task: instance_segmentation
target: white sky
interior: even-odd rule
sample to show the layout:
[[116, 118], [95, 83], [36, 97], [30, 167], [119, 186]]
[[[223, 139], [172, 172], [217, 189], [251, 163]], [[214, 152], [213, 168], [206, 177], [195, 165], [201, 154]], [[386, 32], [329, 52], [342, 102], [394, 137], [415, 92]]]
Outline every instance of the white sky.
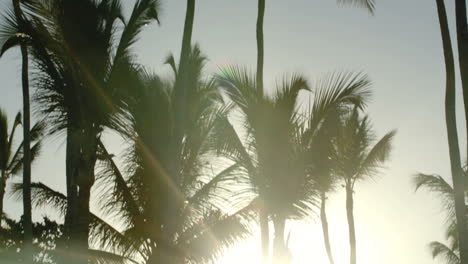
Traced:
[[[377, 180], [359, 184], [355, 196], [355, 212], [358, 248], [358, 262], [362, 264], [388, 264], [399, 263], [424, 264], [432, 261], [426, 245], [432, 240], [443, 240], [443, 220], [437, 200], [423, 191], [415, 194], [409, 179], [415, 172], [440, 173], [449, 179], [449, 164], [443, 108], [444, 84], [444, 71], [440, 36], [434, 0], [378, 0], [376, 14], [372, 17], [364, 10], [336, 6], [335, 0], [267, 0], [265, 23], [265, 81], [267, 87], [273, 87], [274, 82], [286, 73], [297, 72], [303, 74], [311, 80], [323, 73], [335, 70], [361, 70], [369, 74], [374, 83], [374, 96], [368, 111], [380, 136], [394, 128], [398, 129], [392, 161], [388, 163], [388, 167]], [[209, 58], [207, 73], [216, 72], [222, 65], [235, 64], [246, 66], [254, 70], [256, 59], [255, 28], [257, 0], [198, 0], [195, 21], [193, 41], [200, 44], [202, 50]], [[141, 63], [159, 72], [168, 70], [162, 63], [168, 52], [179, 55], [185, 11], [185, 0], [162, 0], [161, 26], [148, 26], [135, 48]], [[311, 219], [306, 223], [290, 223], [292, 249], [295, 263], [327, 263], [318, 219]], [[42, 155], [33, 167], [33, 178], [60, 190], [64, 190], [64, 140], [59, 137], [48, 140]], [[0, 61], [0, 106], [12, 117], [21, 107], [20, 70], [19, 51], [7, 53]], [[328, 211], [332, 244], [337, 264], [348, 263], [347, 228], [344, 195], [340, 192], [331, 197]], [[257, 235], [230, 251], [220, 263], [255, 263], [260, 251]], [[19, 204], [8, 200], [5, 211], [13, 217], [22, 214]], [[447, 1], [452, 33], [455, 33], [453, 1]], [[465, 130], [460, 129], [462, 151], [466, 149]], [[111, 149], [119, 150], [117, 141], [110, 138]], [[458, 109], [461, 109], [461, 92], [458, 91]], [[35, 218], [43, 215], [45, 211], [35, 211]], [[459, 111], [459, 121], [463, 120], [463, 112]]]

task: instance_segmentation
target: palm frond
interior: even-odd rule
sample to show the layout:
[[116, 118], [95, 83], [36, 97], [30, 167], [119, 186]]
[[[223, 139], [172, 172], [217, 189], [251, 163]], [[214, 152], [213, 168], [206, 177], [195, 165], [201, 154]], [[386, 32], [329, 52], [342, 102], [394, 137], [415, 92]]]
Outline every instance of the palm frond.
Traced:
[[455, 217], [455, 212], [454, 195], [452, 186], [443, 178], [439, 175], [431, 174], [433, 175], [427, 174], [419, 173], [414, 176], [412, 180], [416, 191], [422, 188], [426, 189], [439, 196], [441, 199], [442, 204], [447, 213], [447, 221], [452, 221]]
[[[44, 207], [49, 206], [53, 209], [56, 209], [61, 215], [65, 215], [67, 206], [67, 199], [65, 195], [59, 192], [52, 189], [46, 185], [40, 182], [36, 182], [31, 184], [31, 196], [34, 207]], [[12, 185], [11, 194], [14, 197], [18, 200], [22, 199], [23, 191], [22, 193], [23, 187], [23, 183], [16, 183]]]
[[360, 177], [371, 176], [375, 175], [383, 165], [388, 159], [390, 155], [392, 147], [392, 143], [394, 138], [396, 134], [395, 130], [388, 133], [379, 140], [372, 148], [367, 154], [362, 162], [358, 171], [358, 175], [360, 175]]
[[444, 244], [437, 241], [432, 241], [429, 245], [433, 259], [438, 258], [442, 260], [447, 264], [460, 264], [460, 260], [457, 252], [454, 251], [448, 247]]
[[315, 129], [327, 114], [332, 110], [340, 106], [347, 105], [345, 106], [353, 105], [361, 109], [365, 107], [370, 97], [371, 93], [369, 89], [371, 85], [371, 82], [366, 75], [361, 73], [343, 72], [337, 72], [333, 73], [329, 73], [315, 82], [313, 88], [315, 92], [314, 101], [311, 109], [309, 125], [310, 129]]
[[88, 249], [88, 251], [89, 261], [93, 264], [124, 264], [131, 263], [138, 264], [138, 262], [129, 258], [124, 257], [117, 254], [100, 250], [94, 249]]
[[375, 0], [337, 0], [338, 3], [344, 5], [350, 5], [355, 6], [361, 8], [366, 8], [369, 12], [369, 13], [373, 15], [375, 11]]
[[213, 211], [206, 214], [202, 221], [194, 223], [194, 224], [188, 231], [190, 231], [190, 235], [183, 233], [179, 242], [178, 246], [183, 249], [188, 254], [187, 258], [196, 262], [210, 262], [214, 261], [224, 253], [226, 249], [250, 236], [251, 234], [248, 224], [242, 216], [237, 214], [229, 216], [222, 215], [217, 211]]
[[[118, 214], [126, 223], [130, 219], [140, 217], [141, 213], [137, 204], [132, 194], [122, 173], [102, 142], [100, 140], [99, 145], [102, 152], [102, 165], [103, 169], [97, 174], [97, 178], [100, 182], [96, 185], [101, 186], [101, 192], [102, 194], [100, 198], [101, 202], [101, 206], [107, 216], [108, 215]], [[118, 208], [121, 210], [116, 210]]]

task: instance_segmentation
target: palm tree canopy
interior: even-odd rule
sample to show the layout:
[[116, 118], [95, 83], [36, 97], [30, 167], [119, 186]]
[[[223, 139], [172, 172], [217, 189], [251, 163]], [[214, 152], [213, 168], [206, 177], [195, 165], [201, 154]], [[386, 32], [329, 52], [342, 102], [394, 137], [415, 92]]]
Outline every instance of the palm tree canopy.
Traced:
[[335, 145], [335, 159], [337, 162], [336, 173], [343, 178], [348, 187], [353, 188], [356, 181], [364, 180], [370, 177], [374, 177], [383, 167], [384, 163], [389, 159], [393, 140], [396, 133], [395, 130], [388, 133], [376, 142], [375, 134], [371, 128], [371, 124], [367, 115], [360, 119], [358, 108], [355, 107], [348, 112], [343, 119]]
[[[437, 258], [444, 259], [447, 264], [459, 264], [460, 262], [459, 258], [458, 237], [458, 233], [456, 227], [454, 192], [452, 187], [441, 175], [417, 173], [413, 178], [413, 182], [416, 191], [423, 188], [438, 196], [446, 214], [446, 226], [445, 237], [449, 245], [447, 245], [437, 241], [432, 241], [429, 245], [433, 258]], [[465, 166], [464, 171], [465, 178], [467, 174]], [[468, 198], [468, 192], [465, 192], [465, 198]], [[466, 213], [468, 216], [468, 206], [466, 206]]]
[[[310, 215], [315, 207], [317, 194], [314, 186], [315, 182], [310, 173], [311, 161], [314, 154], [318, 155], [317, 145], [318, 139], [317, 135], [328, 114], [341, 105], [356, 105], [363, 108], [369, 95], [368, 88], [370, 83], [365, 75], [348, 73], [338, 74], [330, 74], [316, 83], [313, 90], [316, 94], [308, 118], [304, 118], [300, 111], [298, 96], [300, 91], [310, 91], [309, 85], [303, 77], [296, 75], [284, 80], [277, 88], [273, 95], [259, 94], [254, 77], [246, 71], [237, 67], [231, 67], [224, 70], [217, 78], [224, 89], [224, 93], [236, 110], [233, 115], [240, 113], [240, 120], [243, 125], [240, 130], [231, 125], [226, 118], [220, 127], [219, 134], [216, 138], [222, 138], [223, 142], [219, 146], [218, 152], [229, 158], [244, 168], [244, 172], [248, 174], [252, 185], [260, 197], [266, 201], [268, 208], [272, 214], [281, 212], [292, 217]], [[246, 133], [245, 138], [240, 137], [241, 133]]]

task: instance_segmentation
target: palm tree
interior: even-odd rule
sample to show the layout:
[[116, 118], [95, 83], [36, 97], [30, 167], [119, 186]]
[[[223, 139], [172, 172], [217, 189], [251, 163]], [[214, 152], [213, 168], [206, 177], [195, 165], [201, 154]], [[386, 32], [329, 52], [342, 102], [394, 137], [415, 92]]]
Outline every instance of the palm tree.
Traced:
[[[14, 13], [14, 20], [20, 30], [13, 36], [7, 40], [5, 42], [1, 49], [0, 56], [2, 56], [4, 52], [15, 44], [19, 44], [22, 58], [22, 82], [23, 104], [23, 156], [23, 173], [24, 193], [23, 197], [24, 219], [24, 232], [26, 244], [25, 245], [27, 249], [30, 249], [32, 242], [32, 218], [31, 195], [30, 187], [31, 179], [31, 156], [30, 147], [31, 141], [30, 134], [30, 107], [29, 84], [29, 79], [28, 54], [27, 43], [29, 39], [27, 36], [22, 36], [21, 34], [27, 26], [28, 22], [22, 12], [20, 5], [20, 0], [12, 0], [12, 2]], [[26, 252], [30, 252], [30, 250], [26, 250]]]
[[[23, 169], [24, 159], [24, 141], [19, 145], [17, 149], [14, 149], [14, 145], [13, 143], [17, 126], [21, 124], [21, 115], [19, 112], [16, 116], [12, 127], [10, 131], [8, 131], [8, 120], [6, 114], [0, 108], [0, 183], [0, 215], [4, 214], [3, 205], [7, 181], [21, 173]], [[31, 154], [31, 160], [34, 160], [39, 154], [41, 146], [41, 139], [44, 130], [44, 126], [42, 122], [35, 124], [30, 133], [33, 146], [30, 150]]]
[[[263, 78], [264, 66], [264, 30], [263, 30], [265, 10], [265, 0], [258, 0], [258, 7], [256, 29], [257, 51], [257, 59], [256, 86], [260, 95], [263, 95], [264, 91], [264, 82]], [[269, 230], [268, 219], [265, 212], [261, 208], [260, 217], [261, 243], [263, 259], [266, 263], [270, 255], [269, 250], [270, 245]], [[349, 4], [365, 8], [372, 14], [373, 14], [375, 8], [375, 4], [374, 0], [337, 0], [338, 3], [343, 4]], [[332, 259], [330, 259], [330, 264], [333, 264]], [[329, 257], [331, 256], [329, 253]]]
[[[220, 256], [224, 249], [249, 235], [248, 223], [250, 212], [255, 209], [255, 203], [229, 214], [226, 210], [226, 202], [236, 196], [229, 188], [239, 180], [233, 173], [237, 169], [235, 165], [225, 167], [212, 162], [210, 139], [218, 116], [223, 116], [224, 109], [219, 107], [216, 83], [211, 80], [205, 81], [201, 80], [201, 71], [204, 60], [196, 46], [190, 55], [187, 70], [191, 86], [186, 116], [188, 117], [183, 136], [180, 140], [181, 181], [168, 184], [172, 177], [173, 142], [176, 111], [180, 111], [173, 102], [177, 100], [174, 88], [175, 81], [164, 81], [155, 75], [136, 69], [130, 81], [134, 82], [134, 88], [126, 99], [126, 122], [118, 130], [129, 144], [125, 150], [124, 169], [120, 169], [102, 143], [99, 144], [99, 156], [102, 161], [97, 183], [103, 214], [118, 218], [123, 231], [119, 232], [103, 221], [94, 216], [91, 231], [91, 244], [96, 245], [98, 250], [103, 250], [134, 259], [143, 259], [142, 263], [201, 263], [210, 262]], [[56, 204], [64, 212], [67, 205], [64, 196], [52, 191], [44, 186], [35, 185], [35, 202], [39, 205], [47, 202]], [[166, 215], [176, 211], [176, 224], [170, 227], [167, 222], [174, 219]], [[167, 211], [168, 206], [177, 207], [174, 211]], [[173, 63], [176, 75], [178, 71]]]
[[329, 260], [330, 264], [334, 264], [334, 263], [329, 234], [328, 221], [326, 212], [327, 196], [336, 190], [336, 185], [339, 179], [333, 172], [334, 164], [334, 160], [330, 158], [334, 156], [333, 140], [335, 140], [337, 129], [337, 125], [339, 122], [340, 113], [339, 109], [331, 109], [324, 119], [320, 127], [313, 133], [304, 133], [310, 137], [311, 137], [308, 141], [310, 142], [309, 155], [311, 164], [310, 172], [314, 177], [316, 185], [315, 185], [319, 192], [320, 206], [320, 217], [322, 228], [325, 249]]
[[[181, 51], [178, 70], [176, 68], [175, 59], [171, 57], [171, 63], [176, 75], [174, 90], [174, 95], [176, 99], [174, 103], [177, 109], [174, 116], [175, 123], [174, 126], [174, 137], [172, 137], [173, 154], [172, 164], [169, 169], [171, 170], [171, 177], [172, 184], [180, 182], [181, 174], [180, 176], [181, 167], [180, 154], [181, 150], [180, 147], [182, 147], [180, 143], [184, 136], [184, 131], [188, 117], [186, 117], [188, 100], [188, 94], [190, 94], [189, 87], [193, 83], [190, 83], [190, 75], [188, 67], [191, 51], [192, 36], [195, 12], [195, 0], [187, 0], [186, 15], [184, 25]], [[177, 213], [173, 210], [177, 207], [167, 206], [168, 213], [165, 215], [172, 220], [167, 220], [167, 223], [170, 225], [168, 233], [171, 234], [175, 234], [175, 226], [172, 226], [176, 223]], [[173, 201], [172, 197], [168, 197], [167, 201]]]
[[[457, 216], [458, 234], [461, 239], [459, 240], [461, 252], [460, 257], [462, 264], [468, 264], [468, 231], [465, 227], [467, 223], [467, 219], [464, 210], [465, 204], [463, 191], [465, 187], [466, 183], [462, 176], [459, 173], [454, 173], [454, 169], [458, 172], [460, 168], [454, 168], [456, 156], [452, 156], [455, 152], [455, 146], [456, 140], [453, 136], [456, 131], [449, 134], [449, 139], [454, 141], [450, 150], [452, 163], [452, 179], [454, 184], [455, 198]], [[468, 30], [466, 8], [466, 0], [455, 0], [457, 37], [460, 74], [462, 82], [465, 114], [468, 114], [468, 50], [467, 46], [468, 42]], [[465, 125], [468, 129], [468, 115], [465, 116]], [[454, 108], [455, 103], [452, 100], [453, 104], [450, 108]], [[454, 119], [454, 113], [451, 118]], [[444, 49], [446, 53], [448, 49]], [[450, 109], [446, 108], [446, 112]], [[453, 127], [453, 120], [451, 126]], [[450, 113], [446, 113], [447, 116]]]
[[383, 136], [374, 146], [375, 136], [372, 130], [370, 122], [367, 116], [359, 118], [359, 109], [355, 107], [344, 116], [341, 127], [339, 129], [335, 145], [335, 157], [337, 164], [335, 171], [343, 179], [346, 191], [346, 207], [349, 230], [350, 254], [350, 264], [356, 264], [356, 240], [353, 210], [354, 206], [354, 189], [357, 182], [371, 178], [377, 174], [389, 157], [393, 141], [396, 131], [392, 131]]
[[[317, 92], [308, 122], [308, 132], [303, 133], [303, 119], [298, 111], [297, 100], [299, 91], [309, 89], [306, 80], [299, 76], [295, 76], [290, 80], [284, 80], [274, 96], [259, 95], [255, 79], [242, 69], [232, 67], [225, 70], [218, 78], [236, 112], [241, 114], [241, 125], [246, 131], [235, 127], [230, 123], [227, 117], [218, 126], [216, 140], [224, 139], [215, 143], [218, 148], [218, 153], [225, 156], [241, 166], [250, 179], [250, 183], [273, 223], [275, 232], [273, 257], [275, 262], [288, 261], [288, 252], [284, 234], [286, 219], [291, 219], [309, 216], [317, 205], [317, 195], [314, 177], [309, 173], [310, 161], [310, 149], [308, 143], [328, 112], [341, 104], [348, 104], [355, 103], [361, 106], [368, 96], [367, 88], [369, 83], [365, 76], [348, 74], [327, 76], [326, 80], [317, 82]], [[245, 133], [245, 139], [241, 138], [240, 133]]]
[[[452, 180], [460, 185], [464, 181], [456, 179], [462, 178], [462, 173], [459, 145], [456, 121], [455, 98], [455, 70], [452, 46], [444, 1], [442, 0], [436, 0], [440, 27], [444, 54], [446, 73], [446, 96], [445, 100], [446, 122], [451, 166]], [[446, 247], [442, 244], [437, 242], [432, 242], [431, 244], [433, 256], [441, 255], [443, 251], [447, 259], [454, 261], [454, 256], [456, 256], [450, 248]], [[465, 238], [468, 230], [461, 225], [462, 229], [458, 235]], [[457, 218], [459, 224], [460, 223], [466, 223], [466, 215], [463, 222], [463, 217]], [[459, 48], [460, 52], [460, 63], [463, 56], [467, 56], [462, 53], [463, 48]], [[468, 241], [457, 241], [460, 243], [460, 248], [465, 248], [463, 244], [468, 242]], [[466, 256], [462, 253], [463, 260], [466, 261]], [[464, 75], [466, 70], [462, 70], [462, 76]], [[460, 200], [464, 206], [464, 198]], [[467, 81], [464, 76], [461, 81]], [[459, 44], [464, 41], [459, 39]], [[460, 64], [460, 68], [465, 65]], [[468, 94], [464, 91], [464, 95]], [[421, 182], [418, 187], [423, 183]], [[458, 258], [458, 263], [460, 262]]]
[[[413, 181], [416, 190], [424, 188], [437, 195], [440, 197], [443, 208], [447, 215], [446, 220], [446, 224], [447, 226], [445, 234], [446, 240], [448, 241], [448, 245], [435, 241], [430, 242], [429, 245], [433, 258], [437, 258], [444, 259], [447, 264], [461, 264], [460, 255], [459, 238], [457, 230], [456, 207], [455, 209], [454, 188], [448, 183], [440, 175], [420, 173], [414, 176]], [[465, 214], [468, 214], [468, 207], [465, 205]], [[468, 192], [465, 192], [465, 199], [468, 198]], [[465, 179], [467, 174], [465, 170], [463, 174]]]
[[[130, 49], [144, 26], [157, 19], [158, 0], [137, 0], [127, 22], [123, 16], [120, 0], [87, 1], [28, 1], [27, 8], [33, 24], [25, 33], [33, 39], [32, 52], [35, 65], [39, 70], [34, 78], [38, 89], [36, 97], [42, 114], [47, 117], [52, 125], [52, 133], [67, 130], [67, 146], [66, 163], [68, 211], [65, 221], [65, 235], [67, 240], [74, 243], [73, 247], [79, 251], [86, 252], [90, 222], [89, 207], [90, 190], [94, 182], [94, 169], [97, 158], [98, 140], [104, 127], [111, 127], [118, 122], [118, 115], [125, 89], [129, 87], [125, 81], [125, 74], [134, 61]], [[117, 21], [123, 21], [123, 32], [118, 38], [116, 34]], [[81, 18], [86, 13], [86, 24]]]

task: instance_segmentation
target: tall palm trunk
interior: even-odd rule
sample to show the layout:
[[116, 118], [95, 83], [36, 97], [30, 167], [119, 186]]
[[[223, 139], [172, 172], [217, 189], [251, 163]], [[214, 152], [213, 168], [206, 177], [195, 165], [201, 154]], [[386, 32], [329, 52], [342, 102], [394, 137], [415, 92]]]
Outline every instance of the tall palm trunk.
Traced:
[[[78, 197], [78, 190], [76, 180], [77, 169], [79, 165], [79, 151], [78, 144], [79, 142], [78, 129], [73, 126], [70, 119], [67, 129], [66, 156], [66, 178], [67, 200], [67, 206], [65, 218], [64, 233], [64, 243], [62, 252], [64, 252], [63, 259], [61, 262], [66, 263], [65, 261], [71, 257], [66, 254], [71, 254], [75, 247], [73, 239], [76, 236], [74, 235], [78, 213], [77, 209]], [[75, 258], [73, 263], [80, 263]]]
[[256, 29], [257, 47], [257, 76], [256, 74], [257, 82], [257, 88], [261, 97], [263, 94], [263, 79], [264, 57], [264, 45], [263, 26], [264, 22], [265, 4], [265, 0], [258, 0], [258, 12]]
[[[25, 259], [29, 262], [33, 260], [32, 251], [32, 216], [31, 193], [31, 162], [30, 139], [30, 106], [28, 66], [28, 51], [25, 43], [21, 43], [20, 47], [22, 59], [22, 84], [23, 106], [23, 205], [24, 237]], [[25, 24], [20, 6], [19, 0], [13, 0], [14, 11], [17, 22], [21, 25]]]
[[177, 183], [179, 180], [180, 155], [181, 141], [185, 124], [186, 115], [187, 93], [186, 89], [188, 85], [187, 80], [187, 64], [189, 59], [191, 48], [191, 43], [195, 11], [195, 0], [187, 0], [187, 7], [183, 35], [179, 67], [175, 85], [176, 101], [175, 131], [175, 140], [173, 148], [174, 154], [174, 163], [172, 170], [173, 181]]
[[[264, 41], [263, 30], [265, 7], [265, 0], [258, 0], [258, 11], [256, 28], [257, 50], [257, 70], [256, 77], [258, 93], [259, 97], [263, 97], [263, 92], [264, 87], [263, 80], [264, 56]], [[263, 262], [268, 264], [269, 260], [269, 250], [270, 244], [268, 218], [268, 213], [267, 209], [263, 206], [259, 214], [259, 218], [261, 235], [261, 243]]]
[[[459, 58], [459, 64], [462, 84], [463, 90], [464, 106], [465, 112], [466, 128], [468, 128], [468, 45], [468, 30], [466, 8], [466, 0], [455, 0], [456, 18], [457, 37]], [[468, 152], [468, 144], [467, 146], [467, 154]], [[440, 10], [439, 13], [439, 19], [440, 17]]]
[[21, 47], [22, 61], [22, 79], [23, 101], [23, 173], [23, 186], [24, 230], [25, 250], [26, 258], [32, 261], [32, 241], [33, 237], [32, 232], [32, 215], [31, 192], [31, 161], [30, 138], [30, 105], [28, 71], [28, 53], [26, 45], [22, 43]]
[[350, 254], [350, 264], [356, 264], [356, 242], [355, 227], [353, 211], [354, 202], [353, 201], [353, 191], [350, 185], [351, 184], [346, 184], [346, 206], [347, 216], [349, 231]]
[[[3, 214], [3, 210], [4, 200], [6, 186], [5, 171], [2, 170], [1, 172], [0, 185], [0, 221]], [[2, 228], [0, 224], [0, 231], [1, 229]]]
[[286, 222], [285, 218], [281, 215], [276, 215], [273, 220], [274, 228], [273, 254], [273, 263], [282, 264], [284, 264], [284, 262], [286, 258], [286, 249], [284, 233], [285, 233], [285, 222]]
[[268, 212], [264, 205], [260, 208], [259, 217], [260, 227], [261, 237], [261, 241], [263, 262], [265, 263], [269, 263], [269, 227]]
[[80, 136], [80, 143], [81, 151], [78, 164], [76, 177], [77, 192], [76, 209], [77, 215], [73, 235], [71, 238], [75, 245], [77, 251], [81, 258], [81, 263], [87, 263], [88, 240], [90, 221], [90, 192], [95, 180], [95, 176], [94, 172], [97, 159], [98, 131], [94, 125], [84, 121], [85, 125]]
[[[190, 84], [188, 82], [187, 70], [191, 47], [195, 10], [195, 0], [187, 0], [187, 6], [184, 27], [181, 51], [179, 63], [179, 67], [175, 83], [175, 120], [174, 135], [172, 143], [172, 162], [170, 170], [170, 179], [166, 179], [167, 185], [166, 190], [169, 190], [167, 195], [168, 200], [165, 230], [163, 231], [165, 239], [167, 239], [166, 243], [170, 245], [173, 241], [178, 219], [178, 211], [184, 201], [181, 201], [178, 188], [181, 178], [180, 172], [181, 164], [180, 156], [186, 123], [187, 114], [188, 91], [186, 90]], [[158, 257], [161, 263], [174, 263], [177, 258], [166, 252], [161, 252]]]
[[[457, 229], [459, 240], [460, 264], [468, 264], [468, 235], [464, 195], [464, 179], [462, 170], [457, 130], [455, 102], [456, 98], [455, 92], [455, 77], [454, 60], [450, 35], [445, 6], [443, 0], [436, 0], [444, 54], [446, 73], [446, 87], [445, 110], [446, 123], [452, 176], [454, 188]], [[466, 7], [465, 1], [456, 0], [457, 29], [459, 52], [459, 60], [462, 79], [465, 108], [466, 115], [468, 112], [468, 47], [467, 46]]]
[[326, 212], [326, 197], [325, 193], [322, 193], [321, 198], [320, 218], [321, 218], [322, 229], [324, 238], [324, 243], [327, 254], [329, 261], [330, 264], [334, 264], [333, 256], [332, 254], [330, 242], [328, 224]]

